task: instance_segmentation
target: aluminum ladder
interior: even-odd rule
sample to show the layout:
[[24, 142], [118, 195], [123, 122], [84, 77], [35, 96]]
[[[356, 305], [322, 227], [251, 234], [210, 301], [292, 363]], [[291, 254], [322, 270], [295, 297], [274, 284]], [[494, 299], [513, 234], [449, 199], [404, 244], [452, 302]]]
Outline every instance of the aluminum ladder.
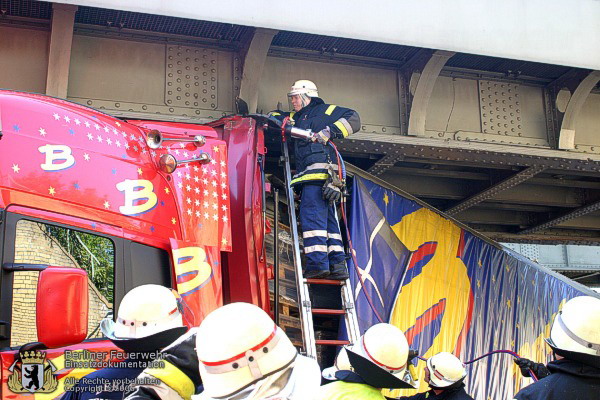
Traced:
[[[296, 213], [294, 203], [294, 194], [291, 185], [291, 171], [287, 138], [282, 136], [282, 158], [285, 168], [285, 188], [288, 201], [288, 210], [293, 250], [294, 267], [298, 297], [298, 302], [304, 351], [307, 356], [316, 359], [317, 355], [316, 350], [316, 345], [342, 346], [355, 343], [361, 338], [351, 284], [349, 279], [342, 281], [323, 279], [304, 279], [302, 270], [298, 229]], [[316, 339], [313, 320], [313, 315], [344, 316], [347, 336], [348, 340], [322, 340]], [[342, 309], [333, 309], [313, 308], [310, 299], [310, 287], [316, 285], [334, 285], [339, 286], [342, 299]], [[292, 134], [295, 137], [306, 138], [306, 131], [302, 131], [294, 127]]]

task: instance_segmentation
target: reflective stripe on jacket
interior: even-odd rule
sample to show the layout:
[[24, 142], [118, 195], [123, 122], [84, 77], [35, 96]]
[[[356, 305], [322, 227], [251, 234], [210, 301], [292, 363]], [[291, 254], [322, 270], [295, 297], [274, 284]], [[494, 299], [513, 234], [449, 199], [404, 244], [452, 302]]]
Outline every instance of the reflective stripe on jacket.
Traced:
[[148, 378], [158, 382], [158, 384], [145, 384], [135, 385], [132, 391], [127, 394], [126, 400], [158, 399], [167, 400], [189, 400], [201, 384], [201, 380], [199, 372], [199, 363], [195, 349], [197, 328], [193, 328], [170, 345], [161, 351], [164, 368], [146, 368], [140, 376]]

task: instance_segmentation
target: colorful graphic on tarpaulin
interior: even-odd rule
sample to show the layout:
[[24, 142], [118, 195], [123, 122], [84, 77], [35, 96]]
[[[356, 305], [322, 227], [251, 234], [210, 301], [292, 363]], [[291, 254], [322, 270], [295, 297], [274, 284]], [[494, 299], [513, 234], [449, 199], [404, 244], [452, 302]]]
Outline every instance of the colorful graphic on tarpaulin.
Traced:
[[[385, 321], [389, 320], [393, 302], [401, 285], [402, 275], [397, 273], [404, 269], [410, 257], [410, 252], [399, 240], [387, 222], [385, 217], [368, 193], [360, 181], [357, 181], [358, 188], [355, 193], [351, 215], [353, 245], [356, 252], [356, 259], [364, 287], [362, 285], [356, 274], [351, 274], [351, 282], [357, 307], [366, 306], [370, 312], [363, 312], [362, 307], [357, 310], [362, 334], [369, 327], [379, 322], [378, 316]], [[363, 290], [367, 292], [375, 308], [375, 313], [371, 309]], [[386, 264], [386, 269], [380, 266]]]
[[[362, 331], [378, 321], [365, 295], [366, 290], [383, 322], [390, 322], [404, 331], [411, 346], [427, 358], [441, 351], [455, 352], [464, 362], [494, 350], [507, 349], [538, 361], [547, 359], [549, 352], [542, 339], [548, 336], [551, 320], [563, 301], [576, 296], [591, 293], [584, 288], [506, 249], [475, 236], [439, 214], [369, 180], [355, 176], [353, 186], [350, 230], [364, 287], [359, 282], [355, 270], [351, 268], [351, 281], [356, 291], [356, 306]], [[532, 380], [521, 378], [509, 355], [493, 355], [468, 367], [469, 376], [466, 381], [468, 390], [476, 399], [512, 399], [515, 392]], [[422, 378], [424, 362], [419, 362], [417, 369]], [[428, 387], [423, 381], [419, 390], [424, 392]], [[389, 231], [394, 232], [395, 240], [390, 239]], [[403, 395], [415, 394], [406, 390]]]

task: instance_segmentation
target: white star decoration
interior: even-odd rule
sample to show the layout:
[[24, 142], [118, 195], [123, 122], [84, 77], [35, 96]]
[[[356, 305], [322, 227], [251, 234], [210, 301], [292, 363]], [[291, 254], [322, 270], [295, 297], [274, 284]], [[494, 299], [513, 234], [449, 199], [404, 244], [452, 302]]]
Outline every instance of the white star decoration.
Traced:
[[[192, 229], [198, 232], [198, 223], [206, 224], [203, 229], [214, 229], [222, 224], [229, 224], [229, 207], [225, 202], [228, 195], [227, 191], [226, 172], [227, 165], [225, 161], [221, 161], [221, 151], [216, 155], [213, 151], [211, 155], [212, 163], [204, 166], [198, 163], [186, 163], [171, 175], [174, 180], [172, 184], [177, 188], [174, 196], [179, 202], [179, 208], [186, 218], [182, 218], [188, 229]], [[166, 146], [164, 151], [158, 150], [150, 152], [154, 157], [170, 153], [183, 158], [198, 158], [197, 152], [191, 150], [180, 142], [179, 146], [173, 145], [173, 147]], [[228, 246], [228, 237], [221, 241], [222, 246]], [[144, 139], [136, 137], [131, 139], [136, 142]], [[129, 140], [129, 144], [133, 147], [133, 143]], [[145, 149], [145, 145], [140, 150]], [[211, 145], [210, 150], [213, 150]]]

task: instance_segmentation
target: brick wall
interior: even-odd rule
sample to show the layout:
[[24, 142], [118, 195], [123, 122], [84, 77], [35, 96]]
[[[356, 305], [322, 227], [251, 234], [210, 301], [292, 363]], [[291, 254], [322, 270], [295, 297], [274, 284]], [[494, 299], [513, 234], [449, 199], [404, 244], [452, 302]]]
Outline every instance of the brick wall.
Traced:
[[[46, 235], [43, 229], [43, 224], [22, 220], [18, 222], [15, 247], [15, 262], [52, 265], [53, 266], [72, 267], [79, 268], [78, 264], [60, 244]], [[35, 320], [37, 282], [39, 272], [14, 272], [11, 341], [11, 346], [17, 346], [30, 342], [37, 341], [37, 336]], [[88, 278], [89, 297], [88, 320], [88, 335], [93, 332], [112, 306], [96, 288]], [[98, 330], [92, 337], [100, 337], [102, 333]]]

